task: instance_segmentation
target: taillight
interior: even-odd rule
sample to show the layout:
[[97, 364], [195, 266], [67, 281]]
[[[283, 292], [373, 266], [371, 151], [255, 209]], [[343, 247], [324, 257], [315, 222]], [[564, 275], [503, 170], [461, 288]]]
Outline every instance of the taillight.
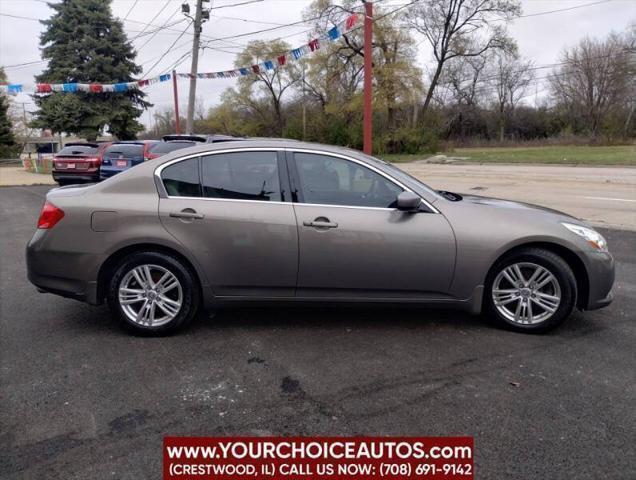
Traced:
[[90, 157], [85, 159], [90, 162], [91, 166], [98, 167], [101, 163], [101, 158], [99, 157]]
[[37, 226], [38, 229], [49, 229], [54, 227], [64, 216], [64, 212], [60, 209], [47, 201], [44, 204], [41, 211]]

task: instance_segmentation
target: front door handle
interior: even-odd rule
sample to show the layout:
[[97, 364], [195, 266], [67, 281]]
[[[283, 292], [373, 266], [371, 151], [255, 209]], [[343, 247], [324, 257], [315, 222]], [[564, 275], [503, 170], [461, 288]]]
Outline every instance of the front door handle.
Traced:
[[170, 212], [169, 215], [170, 217], [184, 219], [192, 220], [193, 219], [203, 219], [204, 215], [196, 212], [195, 210], [191, 209], [185, 209], [179, 212]]
[[319, 217], [311, 221], [303, 221], [303, 225], [307, 227], [311, 227], [319, 229], [330, 229], [338, 227], [338, 223], [332, 222], [326, 217]]

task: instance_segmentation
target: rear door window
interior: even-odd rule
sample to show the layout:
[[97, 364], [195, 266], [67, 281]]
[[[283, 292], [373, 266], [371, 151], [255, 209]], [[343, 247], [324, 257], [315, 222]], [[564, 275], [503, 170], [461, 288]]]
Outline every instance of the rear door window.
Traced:
[[172, 164], [162, 170], [161, 177], [168, 196], [183, 197], [201, 197], [201, 188], [199, 180], [199, 158], [191, 158]]
[[266, 151], [260, 152], [249, 151], [245, 152], [236, 152], [208, 155], [201, 158], [201, 169], [202, 191], [204, 197], [213, 198], [264, 201], [282, 201], [277, 152], [273, 151]]

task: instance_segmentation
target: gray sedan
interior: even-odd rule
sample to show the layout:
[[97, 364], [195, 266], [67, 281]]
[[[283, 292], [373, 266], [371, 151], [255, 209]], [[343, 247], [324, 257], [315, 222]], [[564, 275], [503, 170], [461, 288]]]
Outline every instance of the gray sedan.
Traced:
[[455, 307], [476, 314], [483, 312], [503, 326], [525, 332], [542, 332], [561, 324], [575, 308], [589, 311], [611, 303], [615, 264], [601, 235], [578, 219], [545, 208], [503, 200], [436, 191], [388, 163], [349, 149], [284, 140], [255, 140], [193, 146], [144, 163], [96, 185], [63, 187], [49, 191], [34, 235], [27, 247], [28, 276], [37, 289], [96, 304], [107, 301], [114, 315], [127, 327], [139, 333], [169, 333], [186, 325], [200, 308], [212, 309], [233, 302], [341, 302], [417, 304]]

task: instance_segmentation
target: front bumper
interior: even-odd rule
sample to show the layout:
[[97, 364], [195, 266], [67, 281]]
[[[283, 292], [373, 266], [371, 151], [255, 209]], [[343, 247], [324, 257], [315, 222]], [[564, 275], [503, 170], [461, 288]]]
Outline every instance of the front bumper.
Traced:
[[614, 295], [612, 291], [615, 278], [615, 263], [614, 259], [610, 253], [588, 253], [585, 259], [588, 272], [589, 288], [587, 303], [582, 307], [586, 310], [593, 310], [602, 308], [607, 306], [613, 301]]

